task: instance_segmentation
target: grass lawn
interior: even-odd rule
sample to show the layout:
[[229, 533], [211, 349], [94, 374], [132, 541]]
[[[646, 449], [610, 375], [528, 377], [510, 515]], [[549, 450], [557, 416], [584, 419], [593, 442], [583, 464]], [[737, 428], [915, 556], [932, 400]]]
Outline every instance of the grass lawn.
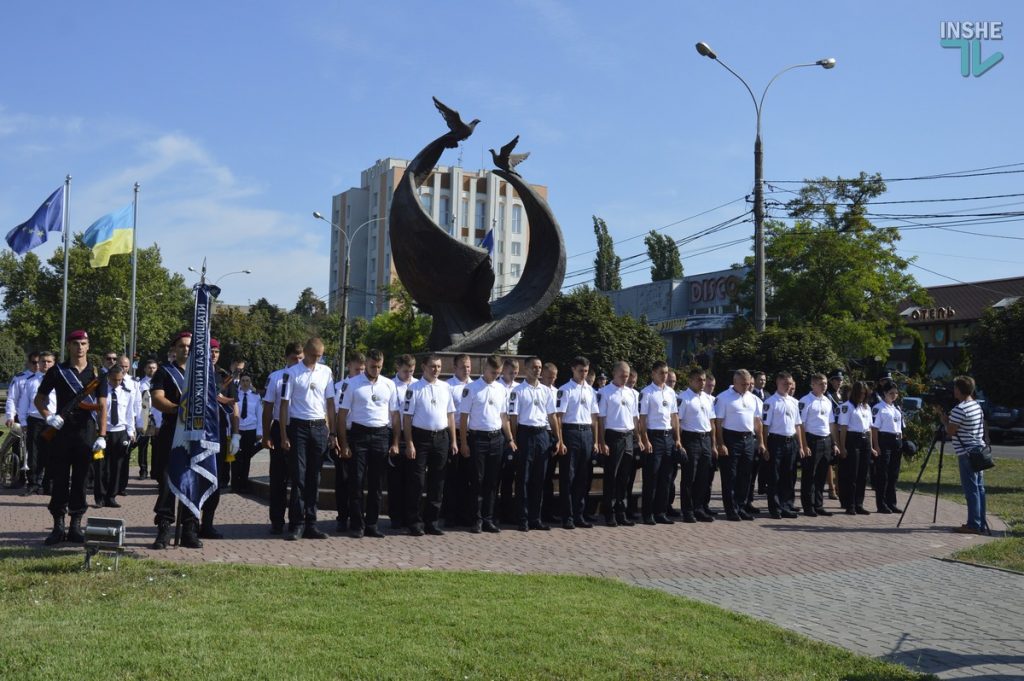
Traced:
[[826, 679], [889, 680], [926, 678], [900, 667], [865, 658], [708, 605], [607, 580], [583, 577], [413, 571], [340, 571], [232, 565], [181, 565], [145, 560], [124, 560], [119, 573], [102, 570], [80, 572], [81, 554], [59, 555], [0, 549], [0, 626], [5, 634], [0, 653], [0, 679], [228, 679], [445, 678], [772, 679]]
[[[1024, 460], [1006, 459], [996, 459], [996, 467], [985, 472], [987, 513], [999, 516], [1008, 526], [1007, 537], [956, 553], [955, 558], [969, 562], [1000, 567], [1024, 572]], [[943, 476], [940, 495], [945, 498], [964, 503], [955, 454], [946, 453], [943, 463]], [[936, 449], [930, 460], [915, 494], [914, 504], [923, 503], [934, 494], [939, 457]], [[900, 477], [900, 487], [908, 491], [920, 470], [922, 458], [905, 464]], [[966, 521], [966, 509], [962, 520]]]

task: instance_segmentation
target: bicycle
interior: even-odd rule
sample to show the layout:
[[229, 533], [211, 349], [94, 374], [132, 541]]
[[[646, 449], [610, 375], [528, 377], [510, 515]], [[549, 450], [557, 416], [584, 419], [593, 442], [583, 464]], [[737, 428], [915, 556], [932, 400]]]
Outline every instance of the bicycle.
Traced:
[[28, 463], [24, 447], [21, 425], [13, 424], [0, 442], [0, 486], [10, 490], [19, 485], [28, 469]]

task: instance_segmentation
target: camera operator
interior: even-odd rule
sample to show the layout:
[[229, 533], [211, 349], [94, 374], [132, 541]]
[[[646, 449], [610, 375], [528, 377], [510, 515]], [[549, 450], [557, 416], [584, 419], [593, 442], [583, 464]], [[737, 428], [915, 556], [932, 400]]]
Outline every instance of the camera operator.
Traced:
[[967, 523], [953, 530], [960, 533], [979, 534], [985, 529], [985, 517], [986, 503], [983, 472], [975, 472], [971, 465], [969, 453], [972, 449], [989, 445], [982, 409], [974, 396], [975, 382], [971, 377], [959, 376], [954, 380], [953, 395], [959, 403], [947, 414], [941, 411], [941, 418], [947, 433], [951, 438], [957, 455], [961, 482], [967, 505], [968, 515]]

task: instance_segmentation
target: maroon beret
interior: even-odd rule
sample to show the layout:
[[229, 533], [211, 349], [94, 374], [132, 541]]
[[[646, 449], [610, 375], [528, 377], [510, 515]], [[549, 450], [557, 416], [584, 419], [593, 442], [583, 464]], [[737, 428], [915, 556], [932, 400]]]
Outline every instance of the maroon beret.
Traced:
[[182, 338], [191, 338], [193, 334], [189, 331], [179, 331], [172, 339], [172, 345]]
[[220, 348], [220, 344], [218, 340], [214, 338], [211, 338], [210, 343], [210, 347], [219, 349]]
[[67, 337], [67, 341], [83, 340], [88, 340], [88, 335], [85, 330], [79, 329], [70, 332]]

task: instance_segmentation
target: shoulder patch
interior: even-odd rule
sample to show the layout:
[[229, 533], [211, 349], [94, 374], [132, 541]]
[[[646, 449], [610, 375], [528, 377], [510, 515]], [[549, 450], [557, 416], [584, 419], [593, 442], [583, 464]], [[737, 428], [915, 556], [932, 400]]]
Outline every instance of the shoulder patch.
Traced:
[[804, 402], [798, 402], [798, 408], [801, 412], [805, 407], [806, 406]]
[[514, 402], [516, 400], [517, 394], [516, 392], [511, 392], [510, 395], [509, 400], [510, 402]]
[[564, 391], [562, 390], [558, 390], [557, 393], [557, 397], [559, 400], [563, 397], [564, 393]]
[[469, 396], [470, 391], [468, 387], [467, 387], [463, 389], [462, 397], [464, 398]]
[[872, 415], [876, 415], [879, 413], [879, 409], [878, 407], [874, 407], [873, 409], [872, 407]]
[[841, 408], [842, 413], [847, 413], [849, 409], [849, 405], [848, 404], [844, 404]]
[[603, 395], [599, 392], [595, 393], [596, 402], [600, 403], [602, 396]]

